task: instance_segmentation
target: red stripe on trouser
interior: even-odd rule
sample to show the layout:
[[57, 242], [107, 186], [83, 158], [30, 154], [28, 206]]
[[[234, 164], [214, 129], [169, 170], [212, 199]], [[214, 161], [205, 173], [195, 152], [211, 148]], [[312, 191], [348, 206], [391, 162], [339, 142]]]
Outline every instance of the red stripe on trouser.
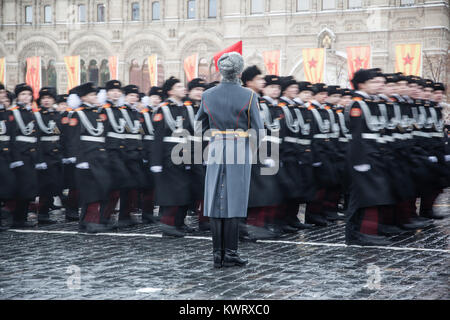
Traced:
[[78, 210], [78, 199], [79, 195], [78, 190], [72, 189], [70, 189], [68, 195], [66, 206], [71, 209]]
[[89, 204], [86, 209], [86, 214], [84, 220], [84, 222], [91, 223], [100, 223], [100, 204], [99, 202], [95, 202]]
[[326, 190], [324, 189], [320, 189], [316, 192], [315, 196], [314, 200], [313, 200], [306, 205], [306, 214], [321, 214], [322, 212], [325, 194]]
[[197, 200], [195, 203], [195, 207], [198, 213], [198, 218], [199, 222], [208, 222], [209, 220], [209, 218], [204, 216], [203, 214], [204, 212], [204, 200]]
[[154, 205], [154, 190], [145, 190], [142, 195], [142, 206], [143, 212], [152, 214], [153, 213]]
[[178, 212], [179, 208], [178, 206], [163, 206], [165, 207], [160, 207], [160, 212], [162, 209], [162, 213], [161, 220], [160, 218], [161, 223], [172, 226], [175, 226], [175, 219]]
[[433, 204], [442, 191], [441, 189], [435, 191], [431, 194], [430, 195], [421, 197], [420, 211], [421, 213], [431, 211], [432, 209]]
[[326, 190], [324, 199], [323, 208], [329, 211], [336, 212], [337, 212], [338, 208], [338, 204], [340, 196], [340, 190], [330, 189], [332, 190]]
[[369, 207], [367, 208], [361, 209], [362, 211], [362, 219], [360, 228], [360, 232], [364, 234], [373, 235], [377, 235], [378, 233], [378, 226], [379, 216], [378, 207]]
[[379, 214], [380, 212], [380, 219], [381, 223], [388, 225], [394, 225], [396, 220], [395, 217], [395, 213], [394, 208], [396, 207], [387, 205], [385, 206], [380, 207]]
[[110, 219], [112, 215], [117, 204], [118, 198], [119, 200], [120, 192], [118, 191], [114, 191], [110, 193], [107, 205], [104, 211], [104, 216], [103, 214], [104, 219]]

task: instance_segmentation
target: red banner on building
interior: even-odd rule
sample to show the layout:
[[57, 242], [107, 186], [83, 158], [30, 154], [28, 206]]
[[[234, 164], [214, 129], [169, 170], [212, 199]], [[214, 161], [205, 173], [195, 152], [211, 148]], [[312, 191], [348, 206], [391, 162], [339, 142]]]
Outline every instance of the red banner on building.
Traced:
[[193, 79], [198, 77], [198, 53], [195, 54], [190, 56], [184, 59], [184, 69], [186, 76], [186, 78], [188, 82], [192, 80]]
[[118, 60], [117, 56], [110, 56], [108, 59], [108, 63], [110, 74], [111, 79], [118, 79]]
[[65, 56], [64, 59], [66, 65], [68, 84], [67, 91], [68, 91], [77, 86], [80, 85], [80, 56]]
[[41, 87], [41, 58], [39, 57], [31, 57], [26, 60], [27, 65], [26, 80], [25, 82], [33, 89], [33, 96], [36, 100], [39, 96], [39, 91]]
[[148, 65], [150, 81], [150, 85], [153, 86], [157, 86], [158, 75], [157, 64], [157, 56], [158, 55], [154, 54], [148, 57]]
[[281, 54], [280, 50], [277, 50], [273, 51], [267, 51], [263, 52], [263, 56], [264, 62], [267, 72], [267, 74], [271, 75], [275, 75], [279, 76], [280, 74], [280, 69], [281, 59], [280, 61]]
[[214, 60], [217, 72], [219, 70], [218, 67], [217, 63], [219, 59], [224, 53], [233, 52], [237, 52], [241, 54], [242, 56], [242, 40], [225, 49], [219, 52], [214, 55]]
[[325, 57], [325, 48], [310, 48], [308, 49], [303, 49], [302, 52], [304, 69], [305, 77], [306, 81], [313, 83], [322, 83], [324, 79]]
[[366, 69], [371, 68], [371, 46], [360, 46], [356, 47], [346, 47], [347, 54], [347, 58], [348, 72], [349, 80], [352, 80], [354, 73], [360, 69]]
[[422, 55], [421, 44], [404, 44], [400, 45], [397, 45], [395, 49], [396, 57], [395, 72], [401, 72], [406, 75], [410, 75], [421, 76], [422, 59]]
[[0, 83], [4, 83], [6, 87], [6, 65], [5, 58], [0, 58]]

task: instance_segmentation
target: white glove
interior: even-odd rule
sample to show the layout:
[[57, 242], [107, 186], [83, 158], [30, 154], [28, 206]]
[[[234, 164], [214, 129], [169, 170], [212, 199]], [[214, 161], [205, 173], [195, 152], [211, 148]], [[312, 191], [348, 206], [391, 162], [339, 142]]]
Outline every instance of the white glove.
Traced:
[[302, 162], [302, 161], [299, 160], [298, 163], [300, 165], [304, 164]]
[[450, 161], [450, 155], [445, 155], [445, 160], [446, 162]]
[[153, 166], [149, 169], [154, 173], [158, 173], [162, 172], [162, 166]]
[[433, 163], [437, 163], [438, 161], [437, 157], [433, 156], [429, 156], [428, 159], [429, 161]]
[[146, 164], [148, 163], [148, 160], [144, 159], [143, 158], [143, 163]]
[[353, 166], [354, 169], [359, 172], [365, 172], [370, 170], [371, 168], [370, 164], [363, 164], [359, 165]]
[[315, 162], [317, 163], [313, 163], [312, 166], [314, 167], [318, 167], [322, 165], [322, 162]]
[[25, 165], [24, 164], [24, 162], [22, 161], [15, 161], [17, 162], [12, 162], [9, 167], [11, 168], [9, 169], [11, 169]]
[[77, 163], [76, 168], [81, 169], [89, 169], [90, 167], [88, 162], [83, 162], [78, 164]]
[[191, 166], [185, 166], [185, 170], [191, 170]]
[[268, 158], [264, 160], [263, 163], [266, 167], [272, 168], [275, 167], [275, 163], [276, 164], [274, 160], [270, 158]]
[[35, 165], [35, 169], [40, 170], [46, 170], [48, 168], [46, 163], [44, 161], [43, 163], [39, 163]]
[[63, 164], [75, 163], [76, 162], [76, 158], [74, 157], [70, 157], [72, 158], [63, 158], [62, 161]]

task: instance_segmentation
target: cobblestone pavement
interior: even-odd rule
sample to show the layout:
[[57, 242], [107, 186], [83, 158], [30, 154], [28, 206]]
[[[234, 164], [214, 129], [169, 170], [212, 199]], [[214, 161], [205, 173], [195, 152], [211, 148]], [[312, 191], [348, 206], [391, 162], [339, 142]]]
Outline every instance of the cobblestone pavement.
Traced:
[[[77, 234], [77, 222], [66, 223], [62, 214], [57, 214], [58, 224], [29, 230], [10, 230], [0, 233], [0, 299], [7, 299], [449, 299], [449, 244], [450, 218], [435, 222], [434, 226], [427, 229], [394, 237], [394, 246], [387, 248], [348, 246], [344, 245], [344, 224], [340, 222], [329, 227], [306, 230], [276, 240], [240, 243], [240, 253], [249, 259], [249, 265], [244, 268], [213, 269], [210, 232], [199, 232], [184, 238], [163, 238], [155, 225], [141, 225], [114, 233], [93, 235]], [[450, 190], [439, 197], [435, 209], [441, 212], [450, 212]], [[195, 226], [197, 221], [192, 217], [188, 217], [188, 224]]]

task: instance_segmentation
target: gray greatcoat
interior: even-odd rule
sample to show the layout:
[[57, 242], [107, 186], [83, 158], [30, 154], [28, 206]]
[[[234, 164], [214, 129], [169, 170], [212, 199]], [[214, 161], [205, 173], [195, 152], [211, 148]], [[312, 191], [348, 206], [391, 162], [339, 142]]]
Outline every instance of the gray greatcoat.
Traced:
[[[246, 218], [247, 212], [251, 172], [251, 154], [249, 138], [233, 136], [226, 134], [212, 137], [208, 149], [207, 172], [206, 170], [204, 201], [204, 215], [213, 218]], [[236, 83], [223, 81], [219, 85], [204, 92], [200, 108], [196, 116], [197, 126], [197, 133], [201, 127], [204, 132], [208, 129], [224, 131], [241, 129], [246, 132], [250, 127], [258, 132], [264, 128], [259, 112], [257, 95], [250, 90]], [[234, 163], [225, 160], [234, 149]], [[242, 153], [245, 153], [245, 161], [240, 160], [244, 158]], [[261, 136], [255, 138], [259, 141]]]

